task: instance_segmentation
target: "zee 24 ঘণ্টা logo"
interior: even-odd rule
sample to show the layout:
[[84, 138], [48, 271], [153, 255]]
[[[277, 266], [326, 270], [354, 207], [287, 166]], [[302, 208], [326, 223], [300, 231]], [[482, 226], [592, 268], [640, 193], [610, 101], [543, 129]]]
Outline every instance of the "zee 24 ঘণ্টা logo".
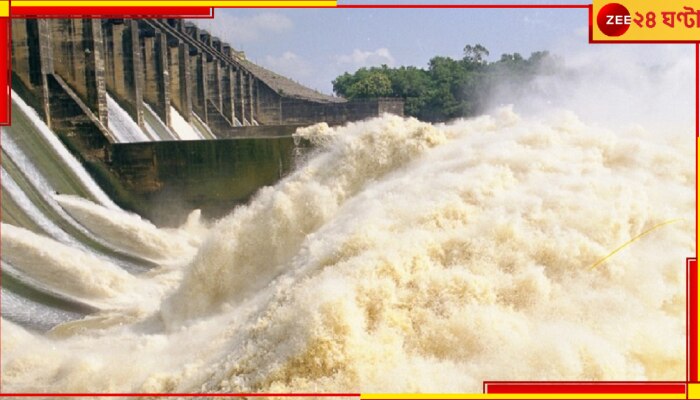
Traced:
[[596, 25], [600, 33], [610, 38], [615, 38], [623, 36], [630, 40], [657, 41], [655, 40], [696, 41], [700, 38], [700, 7], [697, 7], [698, 0], [689, 0], [684, 4], [673, 2], [663, 2], [655, 3], [645, 2], [623, 1], [626, 5], [618, 3], [608, 3], [600, 8], [596, 16]]

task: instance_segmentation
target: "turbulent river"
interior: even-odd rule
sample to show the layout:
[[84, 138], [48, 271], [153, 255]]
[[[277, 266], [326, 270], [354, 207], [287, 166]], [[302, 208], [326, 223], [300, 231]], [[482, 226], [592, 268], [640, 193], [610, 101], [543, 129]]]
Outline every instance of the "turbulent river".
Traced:
[[[14, 98], [12, 127], [2, 129], [2, 386], [4, 392], [190, 392], [385, 391], [480, 392], [483, 380], [684, 380], [685, 368], [685, 258], [695, 253], [694, 141], [688, 132], [660, 132], [637, 128], [615, 130], [587, 123], [572, 112], [558, 111], [536, 117], [518, 114], [507, 107], [477, 118], [436, 125], [390, 115], [337, 128], [318, 125], [297, 132], [317, 145], [315, 152], [297, 170], [218, 221], [202, 221], [195, 210], [180, 229], [162, 229], [114, 205], [30, 108]], [[670, 220], [611, 256], [611, 252], [634, 237]]]

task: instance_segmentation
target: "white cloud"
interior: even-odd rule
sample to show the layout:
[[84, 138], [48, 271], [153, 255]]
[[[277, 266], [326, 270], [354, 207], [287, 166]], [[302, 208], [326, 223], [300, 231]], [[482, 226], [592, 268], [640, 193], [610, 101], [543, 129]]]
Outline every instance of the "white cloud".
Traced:
[[356, 49], [350, 54], [336, 56], [336, 61], [339, 66], [342, 66], [347, 68], [356, 69], [369, 66], [378, 66], [384, 64], [392, 67], [395, 63], [395, 59], [387, 48], [380, 48], [374, 51], [364, 51]]
[[[209, 31], [214, 35], [234, 45], [255, 42], [265, 38], [289, 31], [294, 27], [292, 20], [281, 14], [266, 12], [249, 17], [228, 16], [224, 19], [204, 19], [195, 21], [196, 24]], [[225, 20], [225, 24], [221, 23]]]
[[300, 56], [290, 51], [286, 51], [281, 56], [274, 56], [270, 55], [266, 56], [261, 64], [265, 67], [277, 73], [291, 78], [298, 81], [313, 76], [313, 66], [306, 60]]

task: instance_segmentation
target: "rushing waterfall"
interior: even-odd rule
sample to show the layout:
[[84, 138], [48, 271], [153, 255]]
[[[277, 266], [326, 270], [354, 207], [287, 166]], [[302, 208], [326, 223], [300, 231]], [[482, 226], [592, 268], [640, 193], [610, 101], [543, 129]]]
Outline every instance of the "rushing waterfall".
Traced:
[[163, 122], [159, 120], [155, 113], [147, 104], [143, 103], [145, 118], [144, 131], [138, 126], [124, 109], [107, 93], [108, 114], [110, 130], [114, 133], [119, 142], [139, 142], [169, 140], [196, 140], [212, 138], [210, 135], [204, 135], [186, 121], [177, 111], [174, 107], [170, 107], [171, 118], [173, 119], [173, 129], [167, 127]]
[[[19, 156], [16, 127], [4, 129], [3, 150], [16, 167], [3, 163], [3, 193], [32, 226], [13, 227], [24, 219], [18, 217], [3, 224], [3, 267], [23, 278], [16, 283], [53, 296], [36, 300], [8, 287], [3, 293], [3, 387], [9, 391], [339, 391], [476, 391], [484, 379], [682, 379], [684, 372], [684, 258], [694, 252], [694, 173], [692, 141], [635, 129], [632, 134], [587, 125], [570, 112], [554, 113], [548, 118], [526, 118], [505, 107], [492, 115], [440, 125], [389, 116], [336, 128], [318, 124], [297, 133], [318, 145], [314, 156], [275, 186], [262, 189], [249, 203], [208, 227], [194, 213], [183, 227], [166, 230], [112, 206], [95, 203], [97, 192], [71, 168], [46, 174]], [[61, 220], [68, 220], [120, 252], [158, 264], [154, 269], [125, 271], [120, 259], [61, 231]], [[589, 268], [620, 244], [663, 221], [681, 218], [634, 243], [595, 269]], [[63, 181], [83, 183], [56, 196], [49, 194]], [[35, 198], [18, 186], [20, 180], [44, 196]], [[73, 308], [51, 306], [60, 303], [74, 304]]]
[[[654, 79], [638, 79], [645, 73], [625, 63], [618, 73], [634, 76], [635, 92], [613, 86], [623, 80], [586, 68], [574, 79], [538, 80], [526, 98], [504, 107], [498, 100], [486, 115], [438, 124], [388, 115], [334, 127], [323, 123], [299, 129], [294, 136], [313, 145], [293, 171], [242, 204], [231, 204], [228, 216], [207, 221], [194, 209], [182, 226], [166, 229], [116, 205], [29, 106], [13, 92], [12, 126], [2, 128], [2, 358], [2, 389], [7, 392], [480, 392], [483, 380], [683, 380], [685, 376], [685, 258], [695, 254], [695, 141], [687, 119], [690, 90], [680, 76], [691, 76], [694, 62], [651, 71]], [[163, 122], [153, 110], [145, 106], [142, 128], [110, 98], [108, 122], [119, 141], [195, 139], [214, 136], [196, 114], [187, 121], [172, 108], [170, 125]], [[604, 119], [637, 113], [631, 124]]]

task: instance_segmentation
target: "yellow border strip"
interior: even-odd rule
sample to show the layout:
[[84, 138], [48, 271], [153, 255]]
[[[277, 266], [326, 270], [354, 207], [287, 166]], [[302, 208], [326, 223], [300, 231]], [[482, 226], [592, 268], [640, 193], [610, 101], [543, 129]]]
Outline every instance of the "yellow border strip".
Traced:
[[696, 384], [692, 383], [687, 385], [688, 395], [688, 399], [700, 399], [700, 384]]

